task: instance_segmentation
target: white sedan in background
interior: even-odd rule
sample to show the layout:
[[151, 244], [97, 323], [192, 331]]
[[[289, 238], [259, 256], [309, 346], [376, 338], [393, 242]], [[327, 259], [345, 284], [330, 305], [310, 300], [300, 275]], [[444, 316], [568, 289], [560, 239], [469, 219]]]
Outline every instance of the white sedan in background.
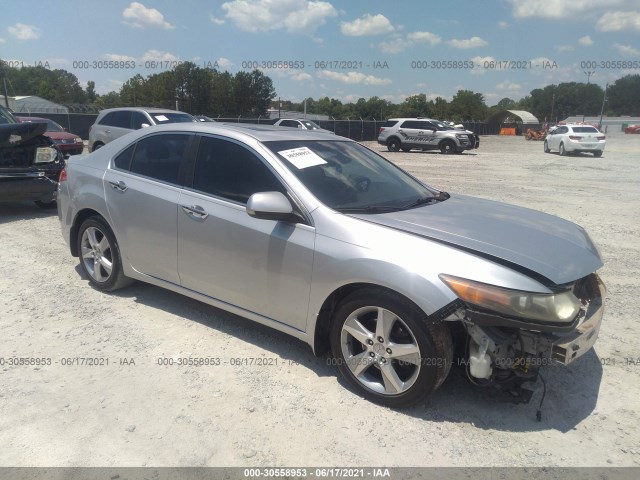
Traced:
[[334, 132], [322, 128], [314, 122], [306, 119], [278, 119], [273, 125], [278, 126], [296, 128], [304, 130], [312, 130], [318, 132], [331, 133], [333, 134]]
[[549, 153], [553, 150], [557, 150], [561, 156], [576, 152], [584, 152], [591, 153], [596, 157], [601, 157], [605, 147], [605, 135], [596, 128], [589, 125], [561, 125], [556, 128], [549, 131], [544, 142], [544, 152]]

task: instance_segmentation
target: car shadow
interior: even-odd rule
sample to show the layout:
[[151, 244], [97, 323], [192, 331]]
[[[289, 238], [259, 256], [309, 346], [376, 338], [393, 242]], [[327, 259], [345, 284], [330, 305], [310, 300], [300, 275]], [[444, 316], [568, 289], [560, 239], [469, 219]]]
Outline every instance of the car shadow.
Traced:
[[36, 206], [34, 202], [0, 202], [0, 224], [8, 223], [23, 220], [28, 220], [38, 218], [45, 218], [58, 215], [56, 208], [43, 208]]
[[[542, 411], [542, 421], [536, 421], [536, 414], [543, 391], [543, 384], [539, 380], [534, 387], [534, 393], [529, 404], [516, 404], [504, 394], [492, 388], [486, 389], [475, 387], [466, 379], [464, 368], [454, 364], [449, 376], [441, 388], [424, 402], [412, 408], [397, 410], [418, 419], [433, 422], [449, 422], [470, 423], [479, 428], [515, 432], [532, 432], [553, 429], [565, 432], [572, 430], [595, 410], [603, 370], [601, 362], [596, 353], [592, 350], [567, 367], [551, 366], [541, 369], [547, 386]], [[286, 334], [244, 318], [174, 292], [141, 282], [137, 282], [130, 287], [109, 294], [124, 298], [133, 298], [137, 303], [162, 310], [224, 333], [256, 346], [284, 360], [303, 365], [319, 377], [335, 376], [343, 387], [357, 394], [349, 384], [341, 378], [329, 355], [315, 356], [307, 344]], [[75, 269], [81, 275], [80, 266]]]

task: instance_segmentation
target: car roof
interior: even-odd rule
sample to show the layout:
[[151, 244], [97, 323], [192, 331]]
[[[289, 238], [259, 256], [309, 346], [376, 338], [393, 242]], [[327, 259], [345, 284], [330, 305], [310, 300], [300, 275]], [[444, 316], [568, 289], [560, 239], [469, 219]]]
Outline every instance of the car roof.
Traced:
[[191, 122], [187, 123], [176, 123], [153, 126], [138, 130], [138, 132], [159, 132], [164, 131], [179, 132], [183, 131], [188, 132], [217, 134], [235, 137], [249, 137], [261, 142], [275, 141], [318, 140], [326, 140], [352, 142], [350, 139], [322, 131], [314, 130], [304, 130], [284, 128], [268, 124], [252, 124], [212, 122]]
[[186, 112], [175, 110], [168, 108], [146, 107], [115, 107], [117, 108], [104, 109], [100, 111], [100, 114], [112, 112], [117, 111], [136, 111], [153, 113], [156, 112], [173, 112], [183, 114], [187, 114]]
[[50, 120], [42, 117], [28, 116], [29, 117], [21, 116], [16, 116], [16, 119], [20, 120], [18, 121], [27, 120], [34, 120], [46, 122]]
[[386, 121], [395, 121], [414, 120], [435, 121], [439, 121], [439, 120], [426, 117], [404, 117], [400, 118], [391, 118]]

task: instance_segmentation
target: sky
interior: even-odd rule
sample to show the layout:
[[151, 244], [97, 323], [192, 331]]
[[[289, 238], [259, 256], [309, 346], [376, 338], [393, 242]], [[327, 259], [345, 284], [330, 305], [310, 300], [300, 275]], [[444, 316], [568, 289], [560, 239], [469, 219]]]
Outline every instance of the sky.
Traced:
[[[517, 101], [533, 89], [560, 82], [592, 82], [603, 86], [627, 74], [640, 74], [640, 0], [460, 0], [455, 2], [416, 0], [229, 0], [225, 1], [175, 0], [108, 1], [76, 0], [25, 3], [14, 0], [4, 0], [0, 17], [0, 57], [12, 65], [43, 65], [49, 68], [62, 68], [76, 75], [83, 86], [90, 80], [96, 81], [96, 91], [101, 94], [119, 89], [123, 82], [139, 72], [143, 76], [164, 71], [182, 61], [192, 61], [198, 65], [234, 73], [258, 67], [273, 80], [279, 98], [294, 101], [327, 96], [346, 102], [377, 96], [398, 104], [410, 95], [425, 94], [430, 100], [439, 96], [449, 100], [462, 88], [484, 93], [486, 104], [493, 105], [506, 96]], [[116, 68], [110, 61], [129, 68]]]

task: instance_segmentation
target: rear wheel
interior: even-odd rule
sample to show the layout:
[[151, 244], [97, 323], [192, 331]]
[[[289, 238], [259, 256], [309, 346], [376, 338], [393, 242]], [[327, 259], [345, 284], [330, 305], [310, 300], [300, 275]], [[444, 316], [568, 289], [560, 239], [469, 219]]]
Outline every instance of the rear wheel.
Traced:
[[117, 242], [113, 233], [105, 221], [100, 216], [93, 216], [83, 222], [78, 232], [78, 254], [82, 271], [92, 285], [99, 290], [112, 291], [130, 284], [132, 280], [126, 277], [123, 272], [121, 256]]
[[440, 152], [443, 154], [452, 154], [456, 152], [456, 145], [453, 141], [449, 140], [444, 140], [440, 145]]
[[447, 376], [452, 362], [452, 342], [450, 332], [445, 325], [432, 323], [425, 313], [412, 303], [388, 292], [372, 289], [352, 293], [339, 305], [333, 318], [331, 329], [331, 346], [334, 359], [342, 376], [365, 397], [374, 402], [396, 408], [408, 407], [421, 401], [440, 386]]
[[544, 152], [546, 153], [550, 153], [550, 149], [549, 149], [547, 141], [545, 139], [544, 144]]
[[94, 152], [100, 148], [104, 146], [104, 144], [100, 142], [95, 142], [92, 148], [92, 152]]
[[560, 156], [564, 156], [568, 154], [567, 153], [566, 151], [563, 143], [560, 143], [559, 148], [559, 154]]
[[397, 152], [401, 149], [401, 144], [399, 140], [395, 138], [391, 138], [387, 143], [387, 147], [390, 152]]

